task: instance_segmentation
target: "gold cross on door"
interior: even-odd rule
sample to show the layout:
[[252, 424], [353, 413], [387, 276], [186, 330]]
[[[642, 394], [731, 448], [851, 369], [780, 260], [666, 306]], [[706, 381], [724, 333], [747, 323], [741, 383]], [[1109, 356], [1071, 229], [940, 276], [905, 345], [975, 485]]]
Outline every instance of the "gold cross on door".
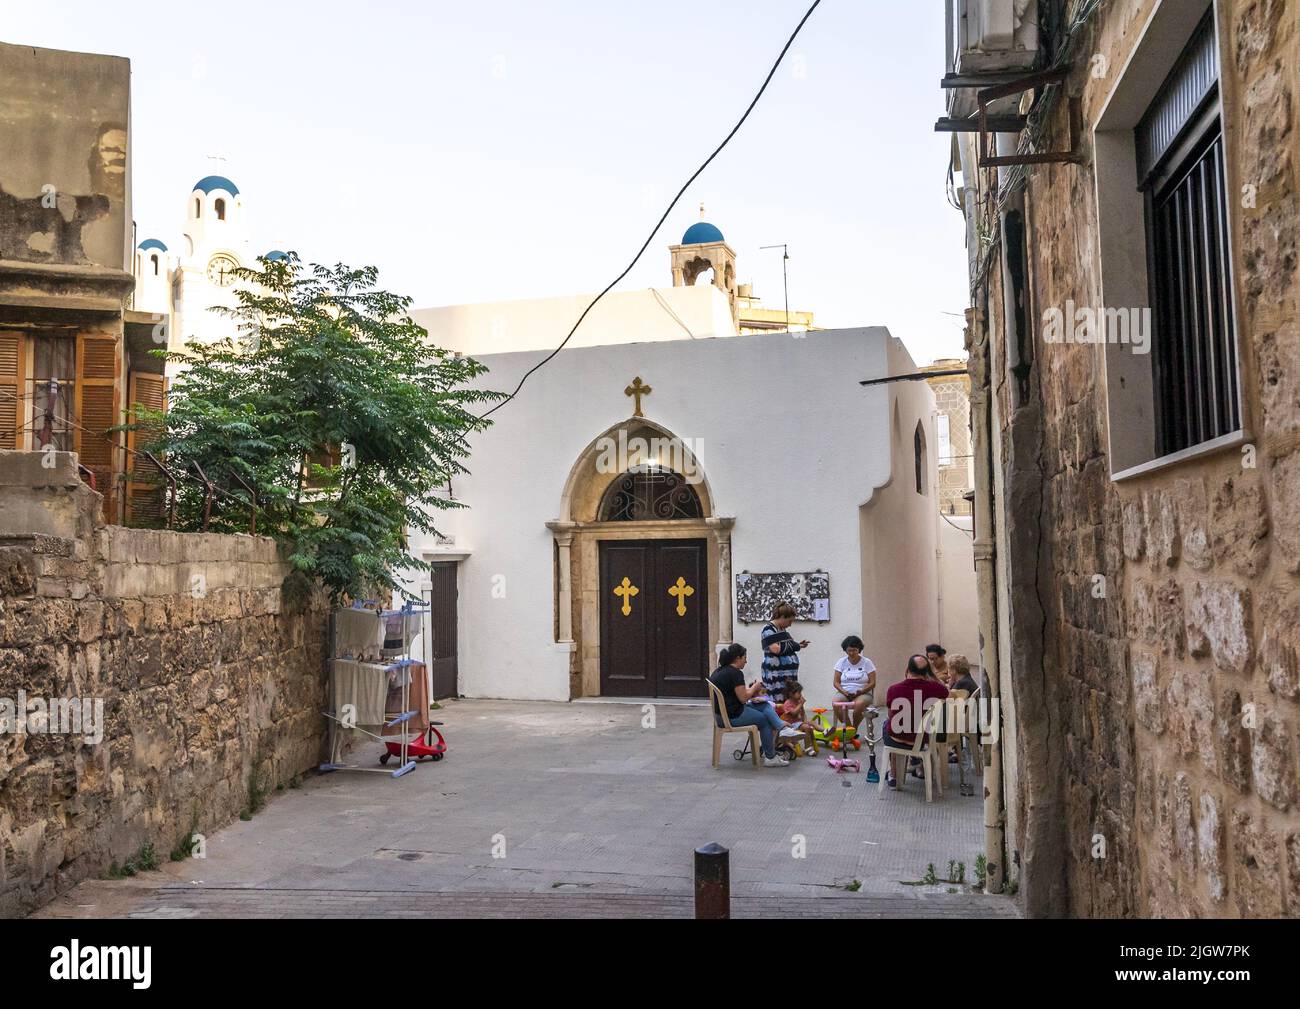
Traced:
[[612, 590], [615, 595], [621, 597], [622, 603], [621, 611], [622, 615], [626, 617], [631, 615], [632, 611], [631, 604], [631, 598], [639, 593], [639, 588], [631, 584], [630, 579], [624, 576], [621, 583]]
[[670, 595], [676, 597], [677, 603], [676, 611], [678, 616], [685, 616], [687, 612], [685, 600], [688, 596], [692, 596], [696, 592], [694, 588], [686, 584], [685, 578], [679, 576], [675, 584], [667, 590]]

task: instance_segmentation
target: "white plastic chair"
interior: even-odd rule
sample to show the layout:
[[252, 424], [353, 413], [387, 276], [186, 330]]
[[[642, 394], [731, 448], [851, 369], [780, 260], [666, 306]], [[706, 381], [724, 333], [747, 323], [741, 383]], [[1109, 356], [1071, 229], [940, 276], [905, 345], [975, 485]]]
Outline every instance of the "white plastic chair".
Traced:
[[[937, 703], [931, 705], [923, 714], [920, 725], [910, 748], [891, 746], [882, 740], [883, 758], [887, 772], [881, 775], [878, 792], [883, 792], [888, 774], [892, 769], [891, 755], [897, 755], [907, 758], [918, 757], [922, 766], [927, 803], [933, 800], [933, 781], [937, 777], [934, 766], [935, 747], [932, 738], [938, 723], [941, 707]], [[906, 778], [908, 765], [908, 761], [904, 759], [902, 780]]]
[[[719, 764], [723, 737], [729, 732], [746, 733], [750, 736], [747, 744], [752, 752], [752, 759], [754, 766], [758, 767], [761, 737], [757, 726], [734, 726], [730, 723], [722, 691], [711, 681], [706, 678], [705, 682], [709, 688], [710, 698], [710, 713], [714, 728], [712, 766], [716, 768]], [[720, 718], [722, 725], [717, 725]]]

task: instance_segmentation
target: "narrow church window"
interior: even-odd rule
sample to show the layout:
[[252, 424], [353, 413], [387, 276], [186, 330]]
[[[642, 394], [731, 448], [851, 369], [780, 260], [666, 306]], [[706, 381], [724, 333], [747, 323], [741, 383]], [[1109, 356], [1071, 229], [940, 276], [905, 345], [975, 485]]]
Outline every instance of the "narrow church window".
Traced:
[[195, 217], [197, 218], [201, 216], [201, 203], [200, 199], [196, 197], [195, 200]]
[[225, 221], [225, 203], [223, 199], [218, 198], [214, 203], [214, 207], [218, 220]]
[[703, 518], [703, 509], [696, 491], [684, 477], [674, 471], [655, 466], [647, 466], [628, 471], [615, 480], [605, 492], [598, 515], [600, 521], [675, 520]]
[[159, 272], [159, 263], [158, 256], [155, 254], [151, 256], [152, 267], [154, 275], [157, 276]]
[[925, 494], [924, 482], [925, 464], [925, 442], [922, 424], [919, 420], [914, 433], [915, 478], [917, 494]]

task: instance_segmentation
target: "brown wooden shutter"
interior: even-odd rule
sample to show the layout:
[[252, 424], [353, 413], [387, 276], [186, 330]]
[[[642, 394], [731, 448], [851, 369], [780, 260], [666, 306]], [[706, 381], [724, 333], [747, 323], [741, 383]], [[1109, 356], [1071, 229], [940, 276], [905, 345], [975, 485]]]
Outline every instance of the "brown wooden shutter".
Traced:
[[81, 334], [77, 339], [76, 409], [78, 427], [75, 431], [74, 444], [82, 465], [94, 473], [96, 488], [104, 497], [104, 516], [107, 523], [117, 522], [115, 474], [115, 458], [120, 436], [107, 431], [119, 423], [119, 366], [117, 341], [112, 337]]
[[13, 331], [0, 331], [0, 449], [16, 449], [20, 447], [24, 415], [22, 408], [24, 386], [25, 342], [23, 334]]
[[[134, 453], [146, 448], [152, 439], [151, 428], [127, 432], [127, 524], [134, 526], [155, 526], [164, 522], [167, 487], [161, 472], [155, 465]], [[154, 410], [165, 410], [167, 381], [165, 376], [147, 373], [132, 372], [130, 376], [128, 423], [136, 423], [136, 406]]]

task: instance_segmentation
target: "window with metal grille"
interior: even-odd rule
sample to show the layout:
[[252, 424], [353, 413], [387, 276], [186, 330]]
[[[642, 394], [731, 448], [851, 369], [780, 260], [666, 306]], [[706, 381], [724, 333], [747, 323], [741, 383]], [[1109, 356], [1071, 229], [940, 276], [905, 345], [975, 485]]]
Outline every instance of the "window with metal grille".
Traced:
[[1218, 104], [1218, 56], [1212, 10], [1200, 23], [1135, 130], [1139, 177], [1145, 201], [1148, 271], [1154, 337], [1152, 351], [1156, 446], [1158, 455], [1170, 454], [1236, 432], [1241, 426], [1229, 247], [1222, 129]]
[[703, 509], [696, 491], [681, 474], [658, 466], [645, 466], [630, 470], [614, 481], [606, 491], [598, 514], [600, 521], [622, 521], [696, 519], [704, 517]]

